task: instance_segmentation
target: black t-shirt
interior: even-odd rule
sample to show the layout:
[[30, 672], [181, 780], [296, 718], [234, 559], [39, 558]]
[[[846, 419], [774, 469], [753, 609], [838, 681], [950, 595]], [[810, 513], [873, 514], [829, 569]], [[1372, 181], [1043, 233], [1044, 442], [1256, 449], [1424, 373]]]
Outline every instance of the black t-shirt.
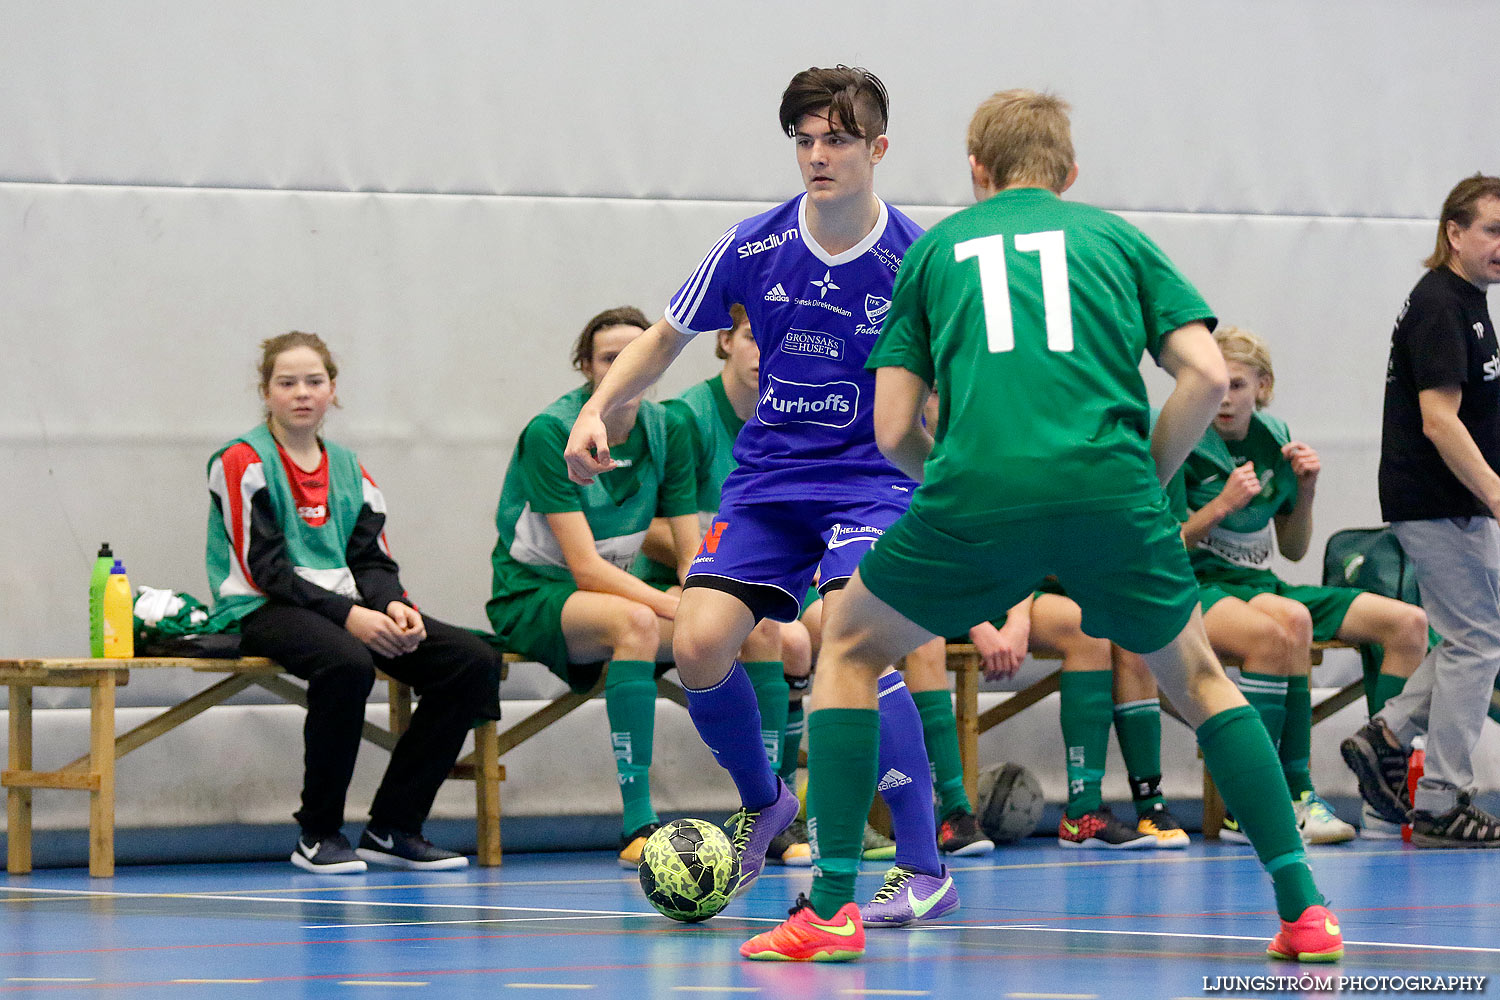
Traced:
[[1458, 415], [1491, 468], [1500, 469], [1500, 347], [1488, 312], [1485, 292], [1446, 267], [1430, 270], [1415, 286], [1395, 324], [1387, 370], [1379, 483], [1382, 516], [1389, 521], [1490, 515], [1489, 509], [1453, 474], [1423, 431], [1418, 395], [1421, 390], [1457, 385], [1463, 391]]

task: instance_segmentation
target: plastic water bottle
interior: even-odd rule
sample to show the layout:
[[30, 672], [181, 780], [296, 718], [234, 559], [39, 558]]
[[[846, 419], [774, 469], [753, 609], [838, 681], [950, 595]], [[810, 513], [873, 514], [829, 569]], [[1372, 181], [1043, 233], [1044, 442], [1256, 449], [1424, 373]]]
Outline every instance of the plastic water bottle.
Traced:
[[95, 658], [104, 656], [104, 619], [103, 602], [106, 585], [114, 562], [114, 557], [109, 544], [106, 542], [101, 545], [92, 570], [89, 588], [89, 621], [90, 655]]
[[130, 585], [123, 562], [116, 560], [113, 564], [106, 582], [103, 600], [103, 656], [109, 658], [129, 658], [134, 655], [133, 642], [133, 599]]
[[[1409, 807], [1415, 808], [1415, 797], [1419, 780], [1423, 776], [1425, 768], [1425, 736], [1415, 736], [1412, 742], [1412, 750], [1408, 760], [1407, 786]], [[1412, 825], [1408, 822], [1402, 825], [1402, 838], [1404, 842], [1410, 842], [1412, 835]]]

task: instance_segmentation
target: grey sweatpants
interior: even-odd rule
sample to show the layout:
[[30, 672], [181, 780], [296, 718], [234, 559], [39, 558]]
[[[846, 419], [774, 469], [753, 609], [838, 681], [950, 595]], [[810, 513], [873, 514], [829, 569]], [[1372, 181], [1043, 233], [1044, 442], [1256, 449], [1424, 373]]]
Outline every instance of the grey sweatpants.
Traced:
[[1424, 659], [1398, 696], [1389, 699], [1379, 714], [1405, 748], [1416, 735], [1426, 734], [1425, 772], [1417, 787], [1415, 808], [1435, 814], [1449, 811], [1456, 803], [1456, 794], [1473, 782], [1472, 756], [1480, 736], [1500, 664], [1500, 529], [1491, 517], [1396, 521], [1391, 528], [1416, 571], [1421, 600], [1433, 629], [1444, 638]]

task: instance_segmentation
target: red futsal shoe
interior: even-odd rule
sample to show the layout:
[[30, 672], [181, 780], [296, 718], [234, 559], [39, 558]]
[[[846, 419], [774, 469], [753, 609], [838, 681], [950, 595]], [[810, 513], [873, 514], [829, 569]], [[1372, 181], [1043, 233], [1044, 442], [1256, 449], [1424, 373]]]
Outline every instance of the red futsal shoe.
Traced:
[[817, 916], [806, 896], [799, 894], [796, 904], [789, 912], [789, 918], [777, 927], [751, 938], [740, 947], [740, 954], [747, 959], [763, 961], [811, 961], [824, 962], [851, 961], [864, 955], [865, 936], [859, 908], [852, 901], [842, 906], [831, 921]]
[[1307, 963], [1329, 963], [1338, 961], [1343, 955], [1343, 940], [1338, 919], [1325, 906], [1315, 905], [1307, 908], [1295, 922], [1282, 920], [1280, 931], [1267, 948], [1267, 956]]

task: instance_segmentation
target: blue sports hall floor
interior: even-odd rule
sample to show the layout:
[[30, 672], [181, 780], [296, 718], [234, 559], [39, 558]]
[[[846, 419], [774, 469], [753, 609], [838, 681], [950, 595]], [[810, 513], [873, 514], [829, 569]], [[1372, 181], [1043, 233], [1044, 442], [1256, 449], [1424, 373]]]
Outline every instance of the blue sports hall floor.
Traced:
[[[1268, 883], [1247, 846], [1194, 844], [1178, 852], [1077, 852], [1060, 850], [1051, 839], [1036, 838], [952, 865], [963, 907], [939, 926], [870, 932], [865, 959], [846, 965], [748, 963], [736, 955], [742, 939], [775, 923], [810, 877], [806, 869], [771, 868], [746, 897], [703, 925], [677, 925], [649, 909], [634, 878], [607, 853], [511, 854], [501, 868], [419, 875], [386, 871], [351, 877], [312, 876], [283, 863], [121, 867], [112, 879], [91, 879], [83, 869], [55, 869], [1, 879], [0, 994], [124, 998], [477, 997], [788, 997], [1111, 998], [1404, 993], [1421, 982], [1388, 977], [1489, 976], [1500, 971], [1500, 852], [1418, 851], [1394, 841], [1310, 848], [1316, 874], [1342, 920], [1348, 953], [1340, 966], [1301, 966], [1266, 960], [1262, 951], [1276, 924]], [[1275, 981], [1233, 978], [1303, 975], [1359, 977], [1362, 989], [1325, 990], [1309, 980], [1288, 991]], [[866, 896], [878, 886], [882, 866], [867, 864], [859, 889]]]

